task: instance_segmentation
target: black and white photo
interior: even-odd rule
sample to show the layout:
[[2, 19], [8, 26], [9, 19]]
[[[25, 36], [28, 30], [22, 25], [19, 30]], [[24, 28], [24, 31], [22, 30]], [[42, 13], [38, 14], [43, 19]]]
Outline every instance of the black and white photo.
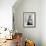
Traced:
[[35, 27], [36, 25], [36, 13], [34, 12], [24, 12], [23, 15], [23, 23], [24, 27]]

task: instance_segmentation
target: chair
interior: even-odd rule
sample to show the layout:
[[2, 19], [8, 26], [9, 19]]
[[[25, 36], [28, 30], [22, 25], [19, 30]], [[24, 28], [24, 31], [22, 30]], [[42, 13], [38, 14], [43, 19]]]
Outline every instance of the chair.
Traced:
[[22, 33], [15, 33], [15, 38], [16, 46], [22, 46]]

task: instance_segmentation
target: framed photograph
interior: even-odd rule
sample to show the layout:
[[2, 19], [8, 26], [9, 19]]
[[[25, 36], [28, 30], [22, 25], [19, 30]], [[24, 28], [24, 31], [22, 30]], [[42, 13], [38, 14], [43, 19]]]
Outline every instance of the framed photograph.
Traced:
[[35, 27], [36, 27], [36, 13], [34, 12], [24, 12], [23, 15], [23, 26], [26, 27], [32, 27], [30, 28]]

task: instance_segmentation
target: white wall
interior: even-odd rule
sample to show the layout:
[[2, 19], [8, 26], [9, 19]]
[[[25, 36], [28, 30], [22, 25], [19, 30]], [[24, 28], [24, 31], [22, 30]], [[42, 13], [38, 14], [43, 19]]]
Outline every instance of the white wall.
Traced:
[[12, 7], [16, 1], [17, 0], [0, 0], [0, 27], [6, 27], [10, 29], [12, 28]]
[[41, 22], [41, 36], [42, 40], [41, 38], [42, 42], [42, 46], [46, 46], [46, 0], [42, 0], [41, 3], [41, 20], [40, 18]]
[[[16, 8], [16, 5], [14, 5], [13, 10], [15, 18], [15, 26], [18, 31], [18, 32], [22, 32], [24, 34], [24, 38], [30, 39], [35, 41], [36, 46], [41, 46], [41, 32], [40, 25], [41, 27], [40, 23], [41, 24], [40, 18], [41, 20], [40, 15], [41, 17], [41, 0], [23, 0]], [[34, 28], [24, 28], [23, 25], [23, 12], [36, 12], [36, 27]]]

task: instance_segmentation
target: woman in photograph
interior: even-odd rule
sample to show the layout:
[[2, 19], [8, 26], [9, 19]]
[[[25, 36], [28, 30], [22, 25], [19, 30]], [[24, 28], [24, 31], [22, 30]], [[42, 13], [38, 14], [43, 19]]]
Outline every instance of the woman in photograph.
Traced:
[[27, 25], [33, 25], [32, 19], [30, 14], [27, 22]]

